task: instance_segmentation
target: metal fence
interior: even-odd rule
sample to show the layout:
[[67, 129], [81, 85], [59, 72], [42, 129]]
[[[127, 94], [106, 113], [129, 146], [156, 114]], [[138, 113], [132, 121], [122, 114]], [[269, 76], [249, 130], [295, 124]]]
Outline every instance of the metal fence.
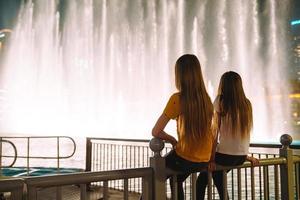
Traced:
[[[250, 151], [253, 151], [252, 156], [262, 159], [268, 159], [262, 162], [265, 164], [255, 168], [247, 167], [232, 169], [228, 174], [228, 179], [227, 183], [229, 196], [233, 199], [239, 199], [240, 196], [243, 199], [251, 199], [252, 195], [254, 195], [260, 199], [264, 199], [268, 198], [275, 199], [280, 195], [280, 183], [279, 164], [273, 163], [279, 156], [279, 152], [278, 149], [282, 147], [282, 144], [273, 144], [251, 143]], [[153, 154], [149, 147], [149, 140], [110, 139], [108, 138], [86, 138], [86, 171], [100, 171], [120, 169], [126, 169], [150, 166], [149, 159]], [[193, 191], [191, 185], [195, 185], [197, 174], [193, 174], [184, 182], [185, 196], [186, 199], [192, 199], [193, 195]], [[132, 180], [129, 184], [130, 191], [140, 192], [140, 180]], [[299, 162], [294, 162], [294, 182], [299, 186]], [[109, 187], [116, 189], [120, 189], [123, 184], [115, 180], [114, 182], [110, 182]], [[170, 144], [165, 144], [165, 148], [161, 152], [162, 156], [172, 149], [171, 148]], [[214, 186], [212, 189], [212, 196], [214, 200], [218, 198], [217, 190]], [[300, 149], [300, 145], [293, 145], [289, 146], [294, 149]], [[171, 192], [168, 185], [167, 188], [167, 195], [170, 197]], [[255, 176], [255, 184], [251, 183], [253, 173]], [[296, 194], [298, 199], [299, 194], [299, 190]]]
[[[0, 192], [7, 191], [12, 193], [12, 199], [21, 200], [20, 194], [18, 197], [16, 191], [20, 192], [25, 184], [28, 192], [23, 191], [23, 195], [29, 199], [34, 200], [39, 198], [38, 192], [40, 188], [61, 186], [68, 185], [80, 185], [80, 199], [86, 200], [86, 187], [89, 183], [98, 184], [104, 189], [101, 191], [103, 199], [108, 199], [108, 188], [115, 187], [123, 192], [124, 199], [128, 199], [128, 193], [135, 190], [143, 195], [143, 199], [165, 200], [167, 195], [166, 177], [168, 173], [176, 177], [176, 173], [166, 169], [164, 161], [164, 157], [161, 156], [162, 152], [168, 151], [161, 140], [155, 138], [150, 141], [150, 151], [147, 144], [143, 145], [139, 148], [126, 145], [114, 140], [121, 147], [112, 146], [110, 147], [106, 146], [102, 147], [98, 146], [98, 151], [92, 152], [93, 149], [87, 150], [87, 166], [93, 169], [98, 169], [103, 171], [86, 172], [58, 175], [38, 177], [33, 177], [21, 179], [8, 179], [0, 181]], [[289, 148], [291, 142], [287, 136], [282, 136], [281, 140], [282, 144], [280, 149], [278, 155], [273, 155], [263, 154], [269, 157], [260, 159], [260, 165], [253, 168], [249, 162], [245, 162], [243, 165], [231, 168], [218, 166], [217, 170], [222, 170], [225, 178], [224, 191], [228, 191], [230, 199], [275, 199], [290, 200], [299, 199], [299, 169], [300, 157], [293, 154], [293, 149]], [[197, 177], [197, 173], [193, 173], [185, 184], [185, 189], [186, 199], [195, 199], [195, 181]], [[220, 199], [213, 186], [211, 176], [211, 172], [208, 172], [209, 176], [209, 182], [207, 192], [207, 200]], [[106, 167], [97, 165], [94, 167], [88, 163], [95, 160], [100, 161], [103, 163], [110, 164]], [[133, 169], [125, 169], [126, 163], [129, 168], [136, 164], [141, 165], [148, 164], [148, 167], [136, 167]], [[115, 167], [123, 167], [123, 170], [111, 170]], [[87, 142], [88, 148], [93, 147], [92, 142]], [[118, 154], [121, 154], [118, 159], [110, 158]], [[61, 199], [61, 194], [58, 189], [57, 199]], [[229, 168], [232, 171], [227, 177], [226, 172]], [[138, 155], [139, 150], [143, 156]], [[98, 145], [93, 145], [96, 150]], [[149, 157], [143, 155], [149, 153]], [[176, 187], [172, 193], [176, 193]], [[108, 161], [103, 158], [109, 157]], [[139, 180], [130, 182], [133, 179]], [[176, 196], [172, 198], [176, 200]], [[144, 160], [148, 161], [142, 162]]]
[[[55, 160], [56, 162], [57, 172], [60, 168], [60, 164], [61, 160], [71, 158], [74, 154], [76, 150], [76, 144], [73, 138], [66, 136], [32, 136], [28, 137], [24, 136], [17, 137], [0, 137], [0, 174], [3, 167], [8, 167], [12, 166], [20, 159], [25, 159], [26, 161], [27, 177], [30, 171], [31, 163], [30, 163], [32, 159]], [[55, 151], [52, 156], [46, 155], [40, 155], [40, 148], [43, 148], [44, 143], [49, 143], [50, 141], [54, 143], [54, 148], [48, 149], [48, 153], [51, 151]], [[61, 146], [63, 146], [62, 141], [67, 139], [72, 145], [72, 151], [67, 155], [62, 155], [61, 150]], [[9, 165], [5, 166], [3, 163], [5, 158], [12, 159]], [[33, 143], [39, 143], [39, 147], [33, 148]], [[5, 143], [10, 145], [10, 150], [8, 147], [4, 148]], [[24, 149], [25, 146], [25, 151]]]
[[87, 193], [87, 186], [92, 182], [102, 182], [103, 186], [97, 199], [102, 199], [107, 200], [109, 197], [109, 189], [108, 185], [109, 181], [116, 180], [121, 180], [123, 183], [123, 198], [121, 199], [128, 200], [129, 198], [129, 188], [128, 183], [130, 179], [135, 178], [140, 178], [142, 182], [141, 196], [143, 200], [152, 200], [153, 190], [152, 188], [153, 172], [152, 168], [148, 167], [148, 168], [131, 169], [121, 170], [116, 170], [101, 172], [85, 172], [44, 176], [36, 177], [18, 178], [14, 178], [0, 179], [0, 192], [7, 192], [11, 193], [9, 199], [14, 200], [20, 200], [25, 199], [30, 200], [45, 199], [50, 199], [49, 196], [45, 196], [45, 194], [41, 193], [42, 189], [53, 187], [56, 187], [56, 195], [55, 199], [59, 200], [63, 199], [62, 196], [62, 186], [72, 186], [77, 185], [81, 188], [79, 190], [81, 200], [85, 200], [89, 199]]
[[15, 178], [1, 178], [0, 181], [0, 193], [5, 192], [10, 192], [11, 194], [11, 199], [14, 200], [21, 200], [23, 195], [23, 188], [24, 184], [23, 179]]
[[[46, 187], [60, 186], [78, 184], [80, 185], [80, 200], [87, 200], [86, 187], [88, 183], [95, 182], [102, 182], [104, 187], [103, 186], [102, 197], [104, 200], [108, 199], [108, 182], [112, 180], [117, 180], [121, 179], [123, 182], [123, 189], [122, 187], [123, 195], [123, 199], [128, 200], [129, 187], [128, 186], [128, 180], [135, 178], [141, 178], [142, 182], [142, 192], [141, 190], [143, 200], [152, 200], [152, 182], [153, 172], [152, 168], [148, 167], [148, 168], [131, 169], [123, 170], [114, 170], [102, 172], [85, 172], [69, 174], [49, 176], [37, 177], [26, 178], [25, 183], [27, 186], [27, 196], [29, 200], [34, 200], [38, 199], [38, 189]], [[61, 200], [61, 194], [56, 198]]]
[[[283, 135], [281, 138], [282, 147], [279, 151], [279, 157], [273, 158], [261, 159], [258, 167], [252, 167], [251, 163], [247, 162], [240, 166], [234, 167], [220, 167], [216, 170], [223, 170], [224, 186], [223, 190], [225, 194], [229, 186], [226, 173], [227, 170], [237, 170], [236, 183], [231, 186], [236, 185], [237, 188], [231, 196], [229, 194], [230, 199], [275, 199], [290, 200], [299, 199], [299, 170], [300, 156], [293, 156], [293, 150], [288, 147], [292, 142], [291, 137], [287, 135]], [[154, 188], [155, 200], [162, 200], [166, 198], [163, 194], [166, 193], [165, 181], [160, 181], [165, 179], [167, 170], [165, 166], [164, 159], [159, 152], [164, 148], [163, 142], [155, 137], [150, 143], [150, 147], [154, 152], [154, 156], [150, 158], [151, 166], [154, 170]], [[216, 199], [213, 195], [211, 172], [208, 172], [209, 176], [207, 195], [208, 200]], [[250, 168], [250, 180], [246, 177], [244, 181], [242, 179], [241, 170]], [[192, 191], [188, 199], [195, 199], [195, 178], [192, 178], [193, 182], [190, 187]], [[257, 170], [254, 169], [263, 168], [262, 177], [257, 177]], [[271, 177], [273, 179], [274, 191], [273, 195], [270, 189], [271, 183]], [[263, 180], [263, 184], [261, 184], [257, 188], [257, 179]], [[245, 180], [249, 180], [250, 184], [249, 190], [245, 185]], [[172, 193], [176, 195], [171, 198], [177, 200], [176, 191], [175, 187]], [[275, 170], [273, 175], [268, 172], [271, 167]], [[176, 179], [176, 174], [172, 172], [175, 181]], [[260, 193], [257, 193], [257, 189], [259, 189]], [[224, 199], [227, 199], [226, 194]]]

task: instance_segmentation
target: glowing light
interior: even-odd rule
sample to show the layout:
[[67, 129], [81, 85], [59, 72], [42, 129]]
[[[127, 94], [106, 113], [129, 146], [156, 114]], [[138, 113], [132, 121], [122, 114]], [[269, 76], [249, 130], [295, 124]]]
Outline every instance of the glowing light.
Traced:
[[[283, 112], [286, 108], [283, 97], [274, 95], [286, 90], [286, 84], [282, 84], [281, 67], [286, 65], [286, 61], [277, 57], [288, 57], [279, 37], [278, 31], [282, 24], [289, 23], [282, 19], [277, 19], [273, 0], [270, 8], [271, 26], [266, 32], [269, 38], [264, 49], [277, 49], [263, 56], [259, 55], [260, 40], [264, 35], [248, 36], [248, 32], [258, 28], [259, 21], [256, 6], [233, 1], [229, 6], [239, 11], [232, 17], [227, 16], [227, 5], [224, 1], [216, 2], [214, 6], [208, 6], [204, 2], [194, 16], [198, 20], [191, 20], [192, 24], [186, 24], [185, 0], [181, 0], [177, 3], [162, 3], [162, 10], [158, 12], [159, 3], [139, 3], [134, 5], [134, 18], [130, 17], [127, 7], [129, 0], [108, 2], [108, 0], [101, 1], [102, 6], [93, 6], [92, 1], [81, 0], [68, 2], [62, 24], [56, 3], [63, 0], [55, 1], [35, 1], [39, 6], [33, 6], [32, 1], [22, 1], [27, 5], [22, 6], [12, 35], [11, 30], [0, 30], [0, 34], [11, 35], [6, 51], [0, 76], [1, 83], [0, 94], [5, 100], [0, 100], [0, 133], [59, 135], [66, 135], [132, 138], [151, 138], [151, 129], [169, 97], [175, 91], [173, 65], [180, 52], [189, 51], [191, 45], [199, 56], [209, 93], [213, 99], [222, 73], [229, 70], [236, 70], [243, 78], [246, 92], [253, 105], [254, 120], [253, 139], [267, 140], [271, 137], [275, 139], [279, 138], [276, 134], [282, 132], [285, 117]], [[206, 30], [204, 24], [208, 19], [204, 16], [210, 12], [215, 12], [218, 25]], [[184, 26], [193, 27], [192, 39], [185, 37]], [[263, 74], [266, 63], [270, 68], [270, 79], [266, 78]], [[223, 59], [211, 61], [210, 57], [220, 51]], [[167, 132], [176, 135], [176, 122], [174, 122]], [[206, 37], [210, 32], [216, 32], [212, 37], [211, 44], [207, 44]], [[92, 17], [96, 15], [101, 15], [100, 23]], [[147, 20], [143, 19], [145, 9], [149, 13]], [[254, 11], [246, 17], [242, 13], [249, 10]], [[249, 26], [245, 26], [249, 21], [258, 21]], [[161, 27], [157, 19], [163, 19]], [[110, 25], [118, 19], [116, 26]], [[242, 27], [230, 25], [235, 23]], [[229, 49], [236, 49], [236, 51], [226, 51]], [[257, 34], [263, 32], [258, 29]], [[224, 67], [229, 65], [238, 67]], [[77, 9], [82, 4], [83, 8]]]
[[4, 33], [0, 33], [0, 38], [4, 38], [5, 36], [5, 34]]
[[294, 20], [296, 21], [292, 21], [291, 24], [291, 25], [295, 25], [300, 24], [300, 20]]
[[291, 94], [290, 93], [289, 98], [300, 98], [300, 93], [295, 93], [297, 94]]

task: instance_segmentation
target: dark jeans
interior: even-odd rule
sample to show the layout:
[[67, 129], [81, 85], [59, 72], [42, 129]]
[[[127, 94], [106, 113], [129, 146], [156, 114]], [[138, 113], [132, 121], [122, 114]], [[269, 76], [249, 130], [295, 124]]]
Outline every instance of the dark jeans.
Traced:
[[[226, 166], [236, 166], [240, 165], [244, 163], [246, 159], [246, 155], [229, 155], [216, 152], [215, 159], [216, 164]], [[208, 173], [206, 172], [201, 172], [198, 177], [197, 179], [196, 186], [197, 190], [196, 191], [196, 199], [199, 200], [204, 200], [206, 187], [208, 183]], [[213, 181], [217, 188], [220, 198], [220, 200], [224, 200], [223, 187], [223, 172], [221, 171], [216, 171], [212, 172]], [[230, 171], [228, 169], [227, 173]]]
[[[208, 166], [208, 162], [199, 162], [201, 163], [196, 162], [192, 162], [182, 158], [176, 154], [175, 150], [171, 150], [168, 154], [165, 155], [166, 161], [166, 167], [180, 173], [177, 177], [177, 186], [178, 200], [184, 200], [183, 183], [185, 180], [191, 173], [202, 170]], [[171, 190], [172, 192], [173, 184], [172, 176], [170, 179]]]

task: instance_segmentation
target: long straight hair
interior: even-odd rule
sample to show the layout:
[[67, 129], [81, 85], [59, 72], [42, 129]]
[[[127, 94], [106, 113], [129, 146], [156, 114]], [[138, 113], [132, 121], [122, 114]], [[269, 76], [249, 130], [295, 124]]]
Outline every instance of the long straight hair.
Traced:
[[202, 75], [200, 63], [198, 59], [195, 55], [185, 54], [179, 58], [176, 62], [175, 67], [175, 80], [177, 89], [179, 90], [181, 115], [179, 119], [182, 121], [183, 126], [183, 130], [188, 139], [192, 140], [194, 139], [198, 139], [203, 136], [206, 136], [210, 132], [213, 113], [213, 106], [210, 98], [206, 90]]
[[[249, 135], [253, 125], [252, 108], [250, 101], [246, 97], [243, 89], [242, 80], [239, 74], [232, 71], [230, 71], [223, 74], [220, 81], [218, 92], [220, 96], [220, 107], [222, 116], [228, 116], [231, 122], [232, 130], [233, 130], [232, 134], [237, 134], [239, 131], [243, 137], [247, 136]], [[237, 130], [239, 123], [240, 130]]]

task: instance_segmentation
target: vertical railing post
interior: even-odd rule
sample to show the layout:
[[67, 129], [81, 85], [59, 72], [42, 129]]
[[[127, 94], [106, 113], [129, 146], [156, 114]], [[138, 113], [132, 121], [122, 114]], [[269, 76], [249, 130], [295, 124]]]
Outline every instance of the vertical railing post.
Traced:
[[87, 195], [86, 190], [87, 190], [86, 185], [87, 184], [80, 184], [80, 200], [86, 200], [87, 199]]
[[[56, 137], [57, 142], [56, 140], [57, 144], [57, 173], [60, 173], [60, 143], [59, 136]], [[56, 198], [57, 200], [61, 200], [62, 198], [62, 190], [61, 186], [57, 186], [59, 187], [56, 187]]]
[[280, 141], [282, 145], [282, 147], [279, 151], [280, 157], [285, 157], [286, 159], [286, 164], [284, 165], [280, 165], [280, 169], [281, 191], [281, 199], [288, 200], [294, 200], [294, 188], [293, 169], [293, 153], [292, 149], [289, 148], [289, 146], [292, 142], [292, 138], [289, 134], [285, 134], [280, 137]]
[[[91, 138], [86, 138], [86, 154], [85, 165], [86, 163], [85, 171], [91, 171], [92, 155], [92, 145]], [[89, 183], [86, 185], [86, 189], [89, 190], [90, 190], [91, 183]]]
[[37, 200], [37, 188], [35, 187], [29, 186], [31, 187], [27, 187], [27, 199], [30, 200]]
[[2, 137], [0, 137], [0, 176], [2, 176]]
[[152, 138], [150, 142], [150, 149], [154, 152], [154, 156], [150, 158], [150, 165], [152, 168], [154, 172], [153, 181], [153, 190], [154, 190], [153, 194], [154, 200], [165, 200], [166, 198], [166, 190], [165, 186], [166, 176], [166, 171], [165, 158], [161, 156], [160, 152], [164, 147], [164, 143], [161, 139], [157, 138]]
[[30, 168], [29, 170], [30, 163], [29, 165], [30, 160], [29, 162], [30, 154], [30, 137], [27, 137], [27, 176], [29, 176], [29, 172]]
[[191, 176], [191, 180], [192, 184], [191, 188], [192, 200], [196, 199], [196, 187], [197, 173], [192, 173]]
[[91, 167], [92, 151], [92, 145], [91, 138], [86, 138], [86, 166], [85, 171], [91, 171]]
[[16, 188], [15, 189], [11, 191], [11, 198], [9, 199], [14, 200], [22, 200], [23, 196], [23, 187], [24, 185], [23, 180], [18, 180], [15, 184]]
[[297, 197], [299, 200], [300, 196], [300, 165], [299, 161], [296, 165], [296, 170], [295, 168], [296, 172], [296, 181], [297, 179], [296, 186]]
[[[142, 199], [145, 200], [152, 200], [154, 195], [153, 194], [152, 187], [153, 189], [152, 184], [153, 186], [152, 180], [152, 176], [145, 176], [147, 177], [143, 177], [142, 188]], [[150, 174], [153, 175], [153, 174], [154, 173]]]

